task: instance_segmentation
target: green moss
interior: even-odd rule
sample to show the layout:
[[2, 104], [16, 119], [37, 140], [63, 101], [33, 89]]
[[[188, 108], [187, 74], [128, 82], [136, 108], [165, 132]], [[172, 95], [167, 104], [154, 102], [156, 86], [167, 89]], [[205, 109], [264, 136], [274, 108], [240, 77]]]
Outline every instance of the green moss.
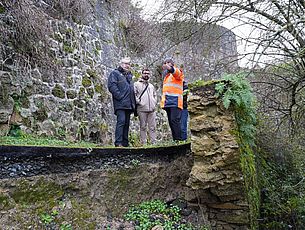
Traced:
[[55, 32], [54, 35], [54, 39], [58, 41], [59, 42], [63, 42], [64, 40], [62, 34], [58, 32]]
[[73, 101], [74, 105], [75, 106], [79, 108], [84, 108], [85, 106], [85, 102], [82, 100], [75, 100]]
[[39, 121], [43, 121], [47, 119], [48, 117], [48, 115], [46, 110], [43, 106], [43, 108], [39, 108], [38, 110], [33, 113], [35, 120]]
[[0, 14], [4, 14], [6, 11], [6, 9], [2, 6], [0, 4]]
[[92, 84], [92, 82], [88, 76], [86, 75], [87, 76], [83, 76], [82, 83], [82, 85], [86, 88], [91, 86]]
[[69, 99], [73, 99], [77, 97], [77, 92], [73, 90], [69, 90], [65, 93], [67, 94], [67, 98]]
[[109, 127], [108, 124], [104, 123], [102, 123], [101, 125], [100, 123], [100, 128], [101, 132], [107, 132]]
[[98, 76], [97, 75], [96, 71], [91, 69], [87, 69], [87, 71], [86, 71], [90, 78], [96, 80]]
[[53, 182], [45, 180], [41, 177], [35, 184], [31, 184], [27, 181], [25, 180], [21, 180], [14, 190], [12, 194], [12, 197], [16, 203], [23, 204], [33, 204], [39, 202], [43, 202], [47, 201], [50, 203], [54, 203], [54, 199], [55, 200], [61, 197], [64, 193], [61, 187], [57, 184]]
[[126, 189], [128, 188], [128, 191], [131, 192], [131, 194], [134, 189], [136, 190], [137, 188], [131, 189], [132, 186], [130, 182], [135, 175], [135, 174], [139, 173], [139, 169], [137, 168], [129, 168], [125, 169], [122, 169], [118, 171], [112, 172], [109, 173], [109, 182], [108, 184], [110, 188], [115, 189], [119, 188], [120, 191], [127, 191]]
[[206, 81], [202, 80], [198, 80], [194, 82], [188, 84], [189, 89], [192, 89], [205, 86], [210, 85], [221, 82], [221, 80], [212, 80]]
[[88, 200], [83, 200], [83, 204], [78, 202], [74, 199], [72, 199], [71, 202], [72, 202], [73, 210], [72, 216], [71, 218], [73, 219], [74, 225], [76, 225], [81, 229], [85, 229], [92, 230], [96, 229], [97, 222], [92, 221], [92, 215], [90, 207], [90, 201]]
[[64, 99], [65, 97], [65, 92], [63, 87], [58, 84], [56, 84], [54, 88], [52, 90], [52, 94], [56, 97]]
[[22, 124], [26, 126], [27, 127], [31, 127], [31, 120], [28, 118], [22, 118]]
[[12, 206], [12, 205], [8, 196], [3, 194], [0, 194], [0, 210], [7, 210], [13, 207]]
[[100, 95], [103, 91], [103, 89], [101, 85], [99, 84], [95, 85], [94, 84], [94, 89], [96, 93], [100, 93]]
[[72, 46], [65, 42], [64, 42], [63, 46], [63, 50], [67, 53], [73, 53], [74, 49]]

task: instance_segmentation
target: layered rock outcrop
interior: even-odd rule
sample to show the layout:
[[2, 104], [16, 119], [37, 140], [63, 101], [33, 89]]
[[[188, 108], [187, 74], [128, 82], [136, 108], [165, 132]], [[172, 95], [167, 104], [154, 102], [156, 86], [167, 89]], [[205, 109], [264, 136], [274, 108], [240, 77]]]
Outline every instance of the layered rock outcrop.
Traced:
[[215, 84], [211, 84], [203, 87], [195, 88], [192, 92], [189, 103], [190, 123], [190, 127], [192, 135], [192, 151], [194, 155], [194, 163], [187, 184], [195, 190], [200, 191], [203, 195], [200, 196], [199, 203], [206, 212], [206, 220], [209, 221], [213, 229], [249, 229], [249, 206], [246, 197], [246, 192], [244, 184], [243, 176], [240, 165], [240, 152], [238, 144], [233, 133], [236, 127], [233, 111], [224, 109], [221, 100], [217, 99], [215, 95]]

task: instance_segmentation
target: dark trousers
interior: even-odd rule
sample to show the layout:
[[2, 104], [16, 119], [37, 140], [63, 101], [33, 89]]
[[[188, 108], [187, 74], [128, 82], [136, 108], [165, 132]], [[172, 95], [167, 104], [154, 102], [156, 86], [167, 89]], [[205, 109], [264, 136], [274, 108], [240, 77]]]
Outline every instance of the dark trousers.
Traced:
[[167, 113], [168, 119], [172, 134], [173, 140], [182, 140], [181, 137], [181, 109], [177, 107], [167, 107], [169, 108], [165, 108], [165, 110]]
[[115, 134], [115, 146], [119, 146], [121, 145], [125, 147], [126, 147], [129, 145], [128, 138], [129, 129], [130, 119], [131, 110], [125, 110], [121, 109], [116, 111], [117, 119]]
[[187, 140], [187, 129], [188, 113], [188, 109], [184, 109], [182, 110], [181, 119], [181, 136], [182, 140]]

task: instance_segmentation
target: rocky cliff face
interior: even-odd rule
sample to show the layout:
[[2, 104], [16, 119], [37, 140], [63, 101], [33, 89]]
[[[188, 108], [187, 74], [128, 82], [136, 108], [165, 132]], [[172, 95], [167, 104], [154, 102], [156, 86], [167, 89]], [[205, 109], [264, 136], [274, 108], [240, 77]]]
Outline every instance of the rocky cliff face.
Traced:
[[[175, 43], [174, 39], [163, 37], [164, 33], [159, 33], [152, 36], [155, 42], [151, 43], [145, 39], [146, 48], [139, 52], [132, 49], [130, 38], [131, 22], [140, 22], [138, 10], [132, 7], [128, 0], [123, 1], [81, 1], [77, 2], [60, 0], [54, 1], [43, 0], [39, 1], [24, 0], [16, 2], [4, 1], [0, 6], [0, 29], [1, 33], [0, 60], [0, 135], [7, 135], [10, 131], [20, 129], [25, 133], [46, 136], [54, 136], [65, 139], [94, 141], [106, 145], [112, 143], [115, 120], [113, 113], [111, 96], [107, 89], [107, 77], [110, 71], [116, 67], [121, 56], [130, 54], [134, 61], [133, 69], [136, 76], [141, 67], [150, 63], [152, 68], [156, 70], [152, 80], [160, 93], [161, 79], [158, 70], [161, 61], [150, 61], [161, 59], [167, 47]], [[170, 49], [167, 54], [174, 56], [181, 64], [185, 64], [186, 75], [193, 81], [199, 76], [210, 77], [207, 67], [201, 68], [208, 59], [212, 64], [228, 55], [236, 54], [234, 35], [223, 28], [217, 27], [222, 31], [227, 31], [218, 45], [211, 49], [207, 49], [209, 42], [202, 43], [199, 37]], [[169, 128], [164, 112], [158, 109], [158, 140], [165, 140], [170, 138]], [[131, 131], [131, 139], [137, 139], [138, 119], [132, 118]], [[150, 27], [141, 28], [142, 33], [147, 33]], [[139, 33], [135, 33], [134, 38], [140, 37]]]
[[240, 166], [240, 152], [238, 144], [232, 131], [236, 130], [236, 124], [233, 111], [224, 109], [221, 102], [215, 96], [215, 85], [212, 84], [207, 86], [198, 88], [193, 90], [193, 94], [190, 99], [190, 109], [192, 141], [192, 150], [194, 154], [194, 163], [187, 183], [189, 186], [205, 195], [201, 195], [200, 203], [204, 208], [206, 212], [206, 217], [210, 222], [213, 229], [249, 229], [249, 206], [247, 201], [243, 175]]

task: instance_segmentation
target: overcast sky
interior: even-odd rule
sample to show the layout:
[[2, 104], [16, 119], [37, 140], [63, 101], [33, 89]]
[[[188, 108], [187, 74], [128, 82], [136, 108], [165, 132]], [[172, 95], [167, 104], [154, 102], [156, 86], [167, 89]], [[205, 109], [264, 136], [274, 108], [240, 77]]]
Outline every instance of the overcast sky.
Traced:
[[[255, 47], [250, 47], [249, 44], [245, 43], [245, 41], [243, 41], [239, 38], [245, 38], [249, 35], [250, 31], [250, 28], [246, 26], [238, 26], [237, 28], [238, 23], [237, 20], [230, 19], [225, 22], [224, 21], [221, 25], [233, 31], [237, 37], [236, 36], [237, 42], [237, 50], [239, 54], [248, 53], [246, 52], [253, 51]], [[160, 6], [163, 1], [161, 0], [131, 0], [134, 5], [139, 4], [137, 5], [143, 8], [143, 17], [145, 18], [149, 18]], [[248, 66], [249, 62], [245, 59], [242, 60], [238, 63], [242, 66]]]

